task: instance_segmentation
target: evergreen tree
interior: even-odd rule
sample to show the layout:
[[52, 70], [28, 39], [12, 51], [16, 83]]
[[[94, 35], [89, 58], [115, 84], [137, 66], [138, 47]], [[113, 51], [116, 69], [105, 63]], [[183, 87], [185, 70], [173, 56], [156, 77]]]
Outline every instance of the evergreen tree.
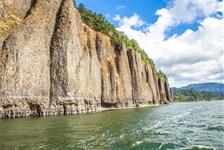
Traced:
[[[144, 62], [151, 65], [152, 68], [155, 72], [155, 65], [153, 61], [147, 54], [143, 49], [141, 49], [137, 41], [133, 39], [130, 40], [123, 32], [117, 31], [115, 27], [108, 21], [105, 18], [102, 14], [98, 14], [93, 12], [85, 7], [84, 4], [81, 3], [78, 7], [79, 13], [80, 11], [82, 21], [91, 28], [96, 31], [99, 32], [103, 33], [111, 38], [111, 41], [114, 45], [116, 50], [122, 50], [123, 46], [124, 46], [128, 49], [132, 49], [136, 51], [141, 54], [141, 57]], [[159, 76], [161, 73], [161, 76], [166, 78], [165, 74], [160, 71]]]

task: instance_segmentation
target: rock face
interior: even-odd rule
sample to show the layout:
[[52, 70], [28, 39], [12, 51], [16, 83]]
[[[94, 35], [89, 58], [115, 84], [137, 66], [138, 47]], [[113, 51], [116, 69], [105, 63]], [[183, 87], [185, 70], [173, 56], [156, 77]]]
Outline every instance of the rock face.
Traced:
[[75, 8], [72, 0], [0, 0], [0, 67], [0, 118], [9, 118], [33, 116], [62, 115], [94, 112], [99, 111], [103, 108], [120, 107], [129, 107], [138, 106], [146, 104], [153, 104], [166, 103], [172, 100], [172, 95], [167, 81], [157, 76], [155, 72], [150, 65], [146, 64], [141, 60], [141, 56], [133, 50], [124, 48], [121, 51], [115, 48], [108, 37], [101, 33], [94, 31], [84, 24], [83, 24], [79, 13]]
[[20, 24], [23, 19], [30, 11], [34, 3], [34, 0], [1, 0], [0, 3], [0, 45], [2, 48], [2, 43], [18, 24]]

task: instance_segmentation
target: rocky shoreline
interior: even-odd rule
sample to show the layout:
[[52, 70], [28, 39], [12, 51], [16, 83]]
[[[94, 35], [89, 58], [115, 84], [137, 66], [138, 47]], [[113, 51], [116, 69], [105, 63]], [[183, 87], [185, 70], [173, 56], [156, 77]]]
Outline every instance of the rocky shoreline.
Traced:
[[76, 105], [58, 105], [57, 109], [53, 109], [43, 110], [39, 107], [35, 108], [33, 111], [29, 109], [27, 110], [23, 110], [15, 108], [5, 109], [4, 112], [0, 111], [0, 119], [9, 119], [18, 118], [37, 117], [43, 117], [56, 116], [73, 115], [90, 113], [94, 113], [101, 112], [118, 110], [127, 109], [131, 109], [149, 107], [155, 107], [162, 106], [159, 104], [155, 105], [145, 104], [134, 106], [112, 107], [114, 108], [98, 107], [101, 105], [97, 104], [99, 105], [88, 105], [87, 108], [86, 105], [79, 105], [81, 106], [85, 106], [85, 107], [80, 107]]

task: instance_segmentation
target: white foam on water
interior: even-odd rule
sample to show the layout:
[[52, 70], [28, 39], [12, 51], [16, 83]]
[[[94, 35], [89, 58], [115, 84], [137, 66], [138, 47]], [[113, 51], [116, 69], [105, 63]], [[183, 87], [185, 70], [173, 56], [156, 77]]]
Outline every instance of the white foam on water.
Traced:
[[201, 145], [196, 145], [192, 146], [183, 148], [180, 149], [183, 150], [192, 150], [196, 148], [199, 150], [201, 149], [202, 150], [215, 150], [217, 149], [212, 147]]
[[121, 134], [120, 137], [122, 139], [126, 136], [123, 134]]
[[160, 122], [162, 121], [160, 121], [158, 122], [154, 125], [151, 127], [147, 127], [142, 130], [146, 131], [144, 132], [151, 131], [160, 127], [166, 122], [164, 121]]
[[161, 146], [160, 144], [159, 149], [161, 149], [164, 144], [165, 143], [161, 143]]
[[199, 106], [195, 107], [195, 109], [199, 109], [203, 107], [202, 106]]
[[138, 145], [144, 142], [142, 141], [136, 141], [138, 142], [134, 142]]
[[181, 118], [190, 114], [191, 114], [191, 111], [186, 111], [188, 112], [185, 112], [182, 114], [177, 115], [170, 118], [172, 120], [177, 118]]
[[170, 133], [164, 130], [159, 130], [161, 129], [157, 130], [156, 129], [155, 133], [160, 134], [164, 134], [165, 135], [170, 134]]
[[136, 141], [138, 142], [133, 143], [131, 147], [135, 147], [136, 146], [143, 143], [143, 141]]
[[151, 131], [160, 127], [164, 124], [171, 120], [175, 120], [175, 119], [184, 117], [190, 114], [191, 114], [191, 113], [193, 109], [189, 109], [189, 110], [185, 112], [182, 114], [177, 115], [166, 119], [163, 121], [159, 121], [154, 125], [150, 127], [147, 127], [142, 130], [146, 131], [144, 132]]
[[41, 146], [40, 146], [36, 149], [43, 149], [47, 147], [49, 145], [43, 145]]

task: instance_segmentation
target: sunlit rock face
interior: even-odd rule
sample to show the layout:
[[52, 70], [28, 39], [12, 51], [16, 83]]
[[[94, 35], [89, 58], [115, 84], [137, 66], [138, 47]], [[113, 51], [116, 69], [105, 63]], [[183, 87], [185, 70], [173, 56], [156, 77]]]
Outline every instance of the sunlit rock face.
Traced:
[[34, 0], [1, 0], [0, 3], [0, 46], [2, 46], [2, 44], [5, 39], [15, 28], [16, 27], [20, 24], [23, 19], [24, 18], [29, 14], [32, 7], [34, 3]]
[[45, 0], [4, 0], [0, 2], [0, 47], [0, 118], [9, 118], [35, 116], [60, 115], [95, 112], [100, 111], [104, 108], [113, 108], [132, 107], [150, 104], [166, 103], [172, 99], [172, 95], [169, 88], [168, 81], [160, 79], [150, 65], [146, 64], [141, 60], [141, 56], [133, 50], [127, 49], [116, 49], [109, 38], [103, 34], [93, 30], [86, 25], [82, 23], [79, 12], [74, 7], [73, 0], [53, 0], [49, 1]]

